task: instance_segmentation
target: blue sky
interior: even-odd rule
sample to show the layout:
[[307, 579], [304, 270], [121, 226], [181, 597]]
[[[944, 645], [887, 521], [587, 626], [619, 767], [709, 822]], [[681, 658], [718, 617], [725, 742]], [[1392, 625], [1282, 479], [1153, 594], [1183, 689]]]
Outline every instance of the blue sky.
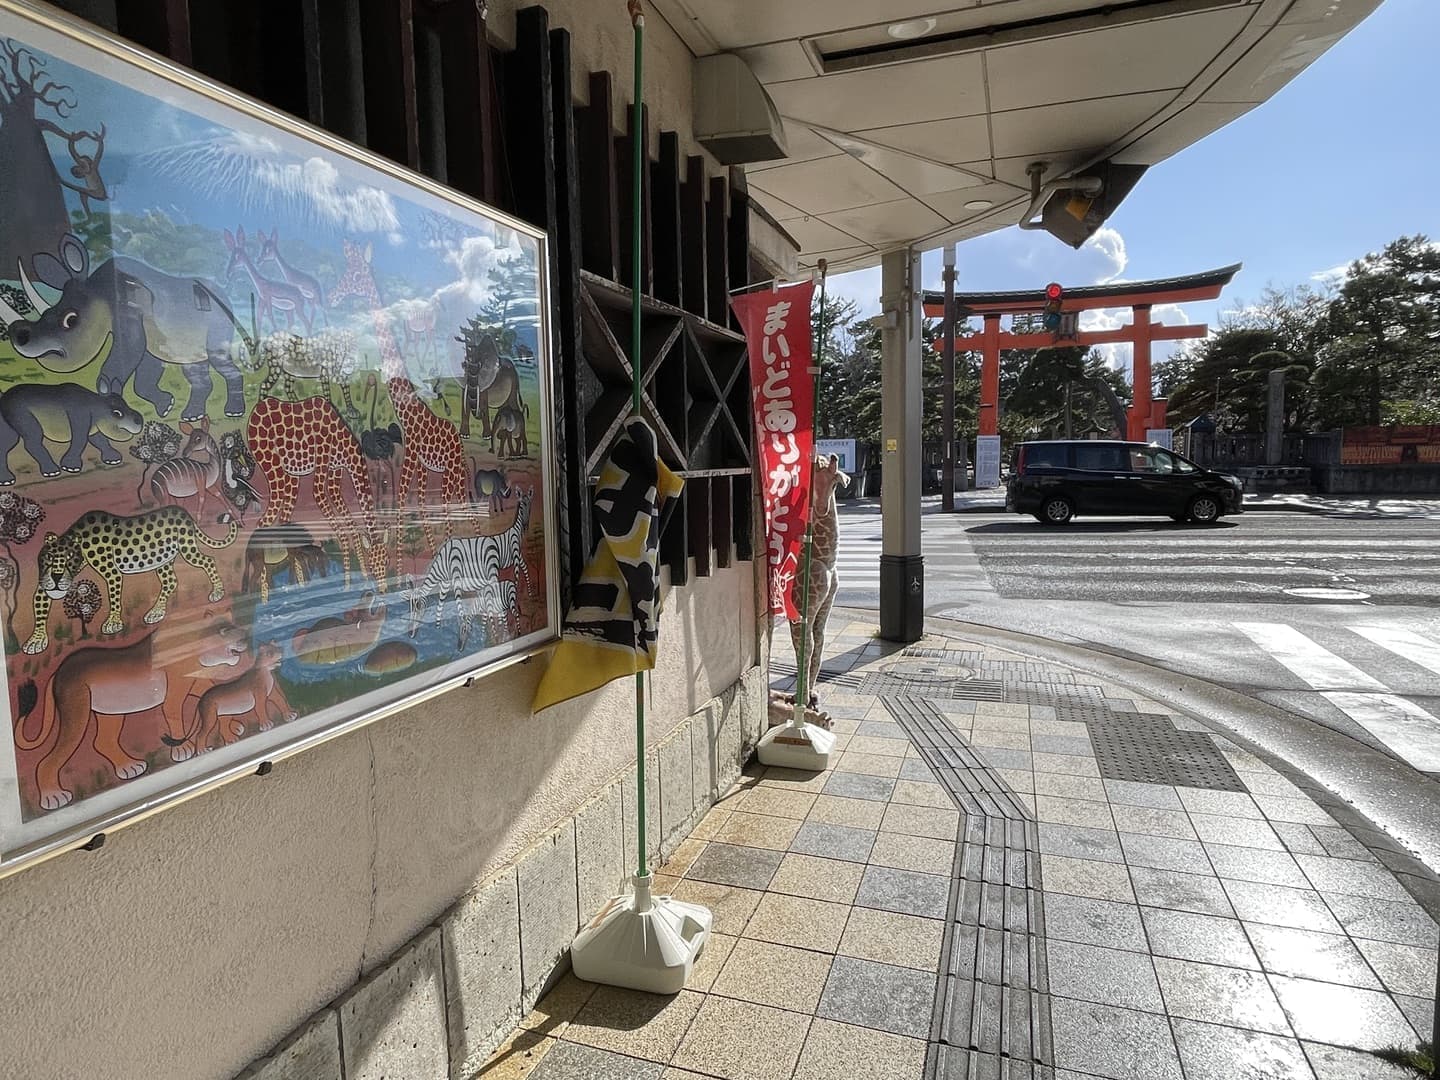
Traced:
[[[1436, 42], [1440, 42], [1440, 3], [1435, 0], [1385, 0], [1377, 11], [1270, 100], [1221, 130], [1151, 169], [1095, 238], [1077, 253], [1045, 233], [1008, 229], [961, 244], [957, 253], [959, 289], [1037, 288], [1052, 279], [1071, 286], [1095, 283], [1117, 276], [1137, 280], [1190, 273], [1242, 262], [1245, 268], [1218, 302], [1185, 305], [1186, 321], [1218, 323], [1219, 313], [1257, 296], [1268, 283], [1283, 287], [1305, 283], [1401, 235], [1421, 232], [1440, 240], [1440, 211], [1435, 180], [1440, 153], [1433, 81]], [[832, 278], [831, 291], [858, 299], [868, 314], [878, 310], [879, 270], [873, 269]], [[925, 254], [922, 274], [928, 287], [940, 286], [941, 257], [938, 251]], [[1181, 321], [1175, 311], [1158, 313], [1167, 323]]]

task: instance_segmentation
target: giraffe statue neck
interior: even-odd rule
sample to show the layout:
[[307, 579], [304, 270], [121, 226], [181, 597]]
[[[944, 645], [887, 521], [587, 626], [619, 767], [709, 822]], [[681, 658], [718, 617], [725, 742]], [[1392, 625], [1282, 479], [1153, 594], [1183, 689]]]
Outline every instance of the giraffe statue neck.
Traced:
[[832, 493], [822, 506], [814, 514], [812, 528], [814, 536], [812, 558], [827, 565], [833, 565], [838, 550], [838, 513], [835, 499]]

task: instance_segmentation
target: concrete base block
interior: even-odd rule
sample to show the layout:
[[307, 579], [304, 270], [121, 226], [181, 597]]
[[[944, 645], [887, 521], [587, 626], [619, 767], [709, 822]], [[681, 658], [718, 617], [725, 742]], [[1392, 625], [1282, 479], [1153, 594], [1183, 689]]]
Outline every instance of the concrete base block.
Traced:
[[335, 1010], [327, 1008], [317, 1015], [269, 1056], [246, 1069], [236, 1080], [343, 1080], [338, 1018]]
[[625, 865], [623, 802], [621, 783], [616, 781], [607, 786], [598, 797], [581, 809], [576, 816], [576, 841], [577, 887], [580, 920], [584, 922], [593, 917], [618, 890], [632, 869]]
[[667, 856], [684, 838], [694, 814], [693, 763], [688, 721], [657, 748], [660, 780], [661, 853]]
[[721, 792], [727, 790], [739, 774], [743, 764], [744, 754], [744, 740], [741, 728], [741, 709], [737, 701], [736, 688], [732, 687], [717, 699], [715, 705], [716, 733], [716, 758], [718, 774], [718, 787]]
[[714, 736], [716, 718], [713, 704], [707, 704], [705, 708], [693, 716], [690, 729], [692, 752], [692, 779], [697, 807], [706, 807], [719, 796], [717, 767]]
[[339, 1011], [345, 1080], [382, 1080], [399, 1076], [440, 1077], [448, 1075], [445, 993], [442, 970], [440, 929], [431, 927], [340, 1003]]
[[747, 748], [756, 746], [768, 727], [768, 683], [764, 669], [752, 666], [743, 673], [737, 691], [738, 703], [740, 708], [742, 743]]
[[452, 909], [441, 922], [446, 957], [444, 965], [452, 1074], [471, 1076], [483, 1066], [494, 1044], [519, 1022], [521, 993], [520, 915], [516, 868], [511, 868]]
[[541, 994], [558, 962], [566, 953], [580, 925], [577, 897], [575, 823], [572, 819], [551, 833], [522, 857], [518, 865], [518, 878], [522, 987], [521, 1012], [530, 1010]]

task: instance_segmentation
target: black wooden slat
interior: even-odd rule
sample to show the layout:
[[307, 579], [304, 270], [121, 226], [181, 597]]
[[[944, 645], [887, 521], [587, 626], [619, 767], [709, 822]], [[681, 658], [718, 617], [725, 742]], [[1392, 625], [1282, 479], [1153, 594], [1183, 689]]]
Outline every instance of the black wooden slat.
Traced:
[[150, 50], [185, 66], [193, 66], [189, 0], [117, 0], [115, 7], [115, 29], [123, 36]]
[[417, 114], [420, 168], [422, 172], [441, 183], [449, 185], [447, 118], [444, 104], [443, 37], [440, 29], [431, 20], [423, 20], [417, 17], [414, 26]]
[[[728, 229], [728, 290], [734, 290], [750, 283], [749, 225], [749, 196], [732, 183]], [[739, 322], [727, 305], [727, 320], [717, 320], [739, 330]]]
[[682, 301], [685, 309], [702, 318], [707, 317], [709, 298], [707, 286], [708, 261], [707, 257], [706, 176], [704, 158], [692, 156], [686, 160], [686, 178], [681, 188]]
[[652, 168], [652, 194], [651, 198], [653, 249], [654, 294], [657, 299], [683, 307], [682, 284], [680, 174], [679, 137], [675, 131], [662, 131], [659, 138], [658, 159]]
[[552, 235], [557, 223], [556, 167], [552, 75], [548, 15], [543, 7], [534, 6], [516, 12], [516, 46], [505, 62], [506, 99], [505, 103], [507, 158], [514, 188], [515, 214]]
[[704, 578], [710, 576], [712, 567], [712, 531], [710, 481], [703, 479], [686, 483], [688, 510], [689, 554], [694, 559], [696, 576]]
[[754, 515], [753, 490], [752, 476], [748, 473], [733, 479], [733, 536], [737, 558], [743, 561], [750, 561], [754, 557], [752, 532]]
[[707, 319], [724, 327], [729, 325], [728, 300], [729, 279], [728, 238], [728, 202], [726, 178], [713, 176], [709, 183], [709, 195], [706, 211], [707, 271]]
[[[633, 249], [635, 213], [633, 183], [633, 163], [634, 115], [633, 108], [626, 108], [626, 134], [616, 140], [618, 188], [620, 269], [622, 283], [629, 287], [634, 285]], [[648, 106], [642, 108], [640, 137], [642, 160], [642, 185], [640, 213], [641, 233], [641, 291], [643, 295], [653, 295], [653, 264], [650, 204], [649, 161]]]
[[367, 122], [365, 110], [365, 88], [361, 33], [361, 0], [301, 0], [307, 80], [307, 113], [310, 121], [340, 137], [359, 145], [367, 144]]
[[418, 169], [420, 164], [412, 0], [360, 0], [360, 29], [364, 61], [364, 98], [369, 148], [409, 168]]
[[617, 199], [618, 180], [612, 118], [612, 84], [609, 72], [592, 72], [589, 82], [589, 105], [577, 111], [577, 132], [580, 170], [580, 193], [582, 216], [585, 225], [582, 236], [582, 267], [606, 279], [617, 280], [619, 273], [619, 223]]
[[731, 567], [733, 548], [732, 478], [723, 476], [710, 479], [713, 523], [712, 536], [716, 566], [721, 569]]
[[562, 560], [562, 607], [568, 607], [568, 586], [578, 579], [593, 545], [586, 473], [587, 449], [585, 444], [581, 376], [584, 361], [579, 306], [582, 220], [581, 215], [575, 115], [572, 90], [571, 36], [567, 30], [557, 29], [550, 31], [551, 76], [556, 188], [555, 262], [550, 275], [555, 301], [556, 321], [552, 338], [556, 351], [559, 397], [555, 407], [559, 424], [557, 454], [561, 484], [560, 524]]
[[492, 77], [483, 6], [472, 3], [449, 3], [437, 11], [436, 20], [441, 39], [447, 162], [450, 186], [488, 203], [495, 202], [495, 168], [498, 136], [493, 104]]
[[670, 583], [674, 586], [687, 585], [690, 576], [688, 555], [689, 545], [688, 520], [689, 508], [689, 483], [676, 501], [674, 509], [664, 522], [660, 544], [660, 560], [670, 571]]

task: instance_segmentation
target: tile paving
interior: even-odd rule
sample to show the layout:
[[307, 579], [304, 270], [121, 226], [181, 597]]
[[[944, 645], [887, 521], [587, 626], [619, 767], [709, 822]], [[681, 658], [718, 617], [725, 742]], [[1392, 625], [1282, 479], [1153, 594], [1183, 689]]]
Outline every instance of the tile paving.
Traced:
[[[492, 1080], [962, 1080], [1377, 1080], [1401, 1075], [1360, 1050], [1428, 1035], [1440, 929], [1413, 895], [1440, 895], [1397, 844], [1307, 783], [1209, 727], [1082, 674], [937, 636], [908, 651], [870, 640], [874, 628], [855, 623], [838, 634], [820, 686], [844, 746], [825, 774], [752, 766], [658, 872], [657, 888], [712, 908], [716, 928], [685, 992], [665, 999], [562, 978], [480, 1074]], [[966, 666], [985, 681], [972, 688], [939, 676]], [[931, 669], [921, 680], [884, 667], [902, 659]], [[1205, 769], [1186, 775], [1187, 754]]]

